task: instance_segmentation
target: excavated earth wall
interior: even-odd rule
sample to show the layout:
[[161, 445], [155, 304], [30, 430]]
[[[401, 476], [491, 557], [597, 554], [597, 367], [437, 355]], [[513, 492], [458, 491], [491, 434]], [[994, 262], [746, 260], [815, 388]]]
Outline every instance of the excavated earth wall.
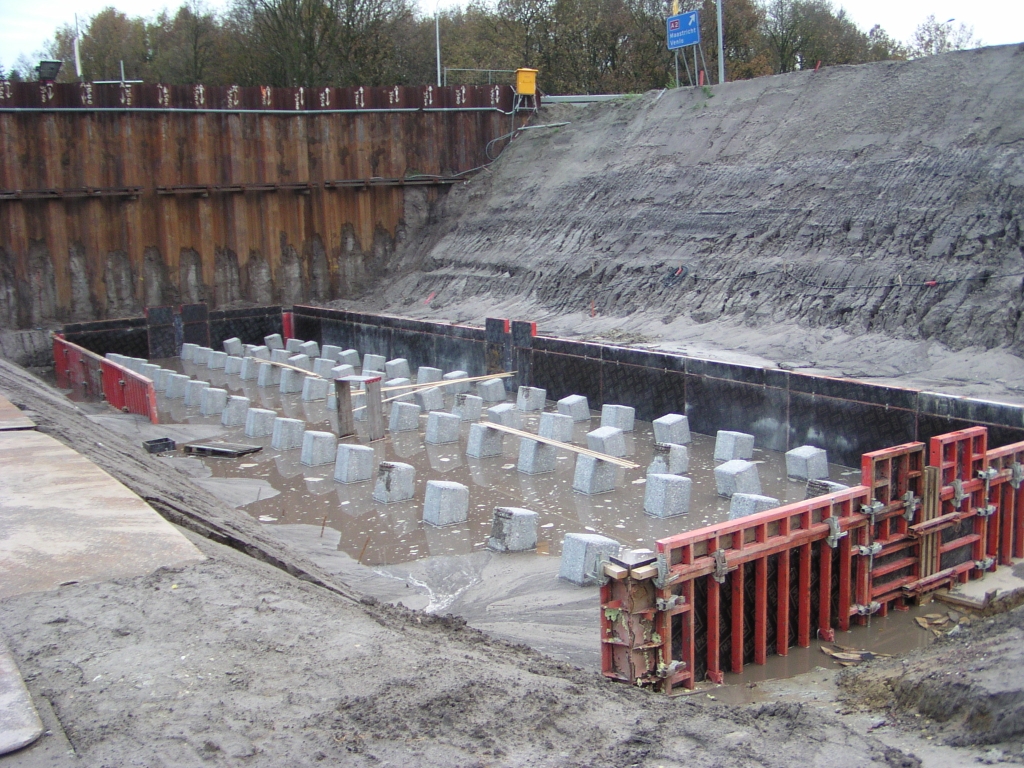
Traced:
[[[478, 320], [498, 305], [529, 307], [533, 317], [576, 317], [569, 327], [604, 317], [650, 316], [657, 337], [718, 324], [725, 347], [736, 334], [766, 333], [776, 324], [833, 332], [836, 343], [867, 334], [911, 342], [938, 342], [948, 349], [1002, 350], [1015, 356], [1024, 352], [1024, 88], [1023, 44], [967, 51], [913, 61], [830, 68], [703, 88], [662, 91], [582, 108], [561, 105], [543, 110], [536, 122], [571, 124], [523, 132], [487, 172], [449, 194], [443, 214], [403, 247], [388, 280], [362, 303], [420, 317], [459, 311], [459, 320]], [[899, 373], [907, 346], [879, 349]]]

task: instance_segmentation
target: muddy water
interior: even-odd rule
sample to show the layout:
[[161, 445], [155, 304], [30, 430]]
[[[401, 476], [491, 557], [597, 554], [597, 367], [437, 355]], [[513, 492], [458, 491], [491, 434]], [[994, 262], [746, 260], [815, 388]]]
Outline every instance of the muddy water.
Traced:
[[[424, 443], [425, 414], [418, 432], [397, 433], [372, 444], [378, 461], [401, 461], [417, 467], [416, 497], [411, 501], [385, 505], [372, 501], [373, 481], [346, 485], [333, 481], [333, 465], [306, 467], [299, 462], [300, 450], [277, 451], [270, 448], [270, 438], [246, 439], [241, 428], [225, 429], [219, 439], [260, 444], [265, 450], [238, 460], [202, 458], [211, 476], [239, 484], [241, 507], [263, 522], [280, 524], [315, 523], [341, 532], [339, 548], [366, 566], [388, 565], [437, 556], [465, 555], [485, 548], [495, 506], [520, 506], [539, 513], [539, 553], [558, 556], [565, 533], [594, 531], [632, 546], [652, 547], [659, 538], [727, 519], [729, 502], [715, 494], [713, 437], [695, 434], [689, 449], [693, 492], [690, 515], [662, 520], [643, 514], [645, 471], [651, 461], [654, 442], [651, 423], [638, 421], [634, 432], [626, 436], [627, 457], [642, 466], [632, 470], [620, 469], [618, 487], [611, 493], [589, 496], [572, 491], [575, 453], [560, 450], [556, 472], [530, 476], [516, 471], [519, 439], [506, 435], [503, 456], [475, 459], [464, 455], [470, 423], [464, 423], [459, 443], [432, 446]], [[156, 361], [251, 399], [254, 406], [273, 409], [281, 415], [304, 420], [311, 430], [336, 431], [335, 415], [328, 411], [325, 402], [302, 402], [299, 395], [282, 395], [277, 388], [260, 388], [250, 382], [175, 359]], [[439, 529], [421, 523], [425, 482], [430, 479], [457, 481], [470, 487], [470, 516], [466, 524]], [[786, 479], [784, 455], [755, 449], [764, 494], [788, 502], [803, 499], [806, 484]], [[160, 396], [158, 406], [162, 422], [217, 426], [220, 418], [199, 416], [198, 409]], [[600, 425], [598, 413], [589, 421], [575, 425], [573, 443], [586, 446], [586, 433]], [[849, 484], [857, 482], [860, 473], [837, 465], [829, 467], [832, 479]], [[540, 414], [525, 414], [523, 428], [536, 433]], [[356, 422], [359, 435], [350, 439], [366, 444], [365, 423]], [[445, 406], [450, 410], [453, 398], [449, 395]], [[245, 481], [261, 481], [245, 487]]]

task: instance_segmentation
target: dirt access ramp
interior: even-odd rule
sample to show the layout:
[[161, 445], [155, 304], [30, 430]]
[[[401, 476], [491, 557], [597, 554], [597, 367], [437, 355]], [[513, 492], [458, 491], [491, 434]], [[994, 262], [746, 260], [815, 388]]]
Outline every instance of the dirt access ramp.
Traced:
[[482, 323], [484, 315], [536, 320], [545, 334], [648, 343], [686, 353], [856, 377], [878, 377], [961, 394], [1022, 400], [1024, 333], [1024, 154], [1024, 46], [1001, 46], [900, 62], [834, 67], [709, 87], [660, 91], [580, 108], [559, 105], [542, 111], [536, 123], [571, 122], [566, 126], [522, 132], [491, 168], [452, 190], [427, 226], [409, 235], [390, 267], [388, 279], [359, 301], [335, 303], [420, 317]]

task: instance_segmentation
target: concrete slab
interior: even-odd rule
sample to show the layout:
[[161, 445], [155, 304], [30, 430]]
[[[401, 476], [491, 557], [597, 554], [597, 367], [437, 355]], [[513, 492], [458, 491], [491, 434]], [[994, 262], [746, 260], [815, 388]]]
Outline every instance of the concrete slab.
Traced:
[[144, 575], [164, 566], [178, 566], [206, 559], [188, 540], [141, 499], [87, 459], [51, 437], [34, 431], [0, 433], [0, 466], [4, 467], [0, 496], [0, 599], [36, 591], [53, 590], [69, 582], [99, 582], [119, 577]]
[[34, 742], [42, 735], [44, 728], [16, 664], [5, 644], [0, 640], [0, 755], [4, 755], [20, 749]]
[[34, 430], [37, 425], [19, 409], [2, 396], [0, 396], [0, 432], [7, 431]]

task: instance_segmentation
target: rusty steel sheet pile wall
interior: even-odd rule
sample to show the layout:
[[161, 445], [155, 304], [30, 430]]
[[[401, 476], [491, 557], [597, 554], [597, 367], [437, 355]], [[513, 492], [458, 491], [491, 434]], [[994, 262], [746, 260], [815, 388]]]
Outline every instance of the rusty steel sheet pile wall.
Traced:
[[54, 321], [89, 320], [142, 314], [144, 307], [199, 302], [222, 308], [246, 302], [261, 304], [324, 301], [353, 294], [382, 273], [402, 231], [424, 224], [439, 190], [462, 180], [465, 173], [488, 162], [487, 145], [527, 119], [512, 115], [513, 91], [507, 86], [348, 88], [255, 88], [121, 84], [14, 84], [0, 80], [0, 327], [24, 327]]
[[861, 486], [659, 540], [657, 566], [628, 569], [605, 566], [606, 581], [601, 591], [602, 671], [609, 678], [669, 692], [707, 680], [721, 684], [725, 671], [739, 673], [747, 663], [764, 664], [769, 654], [787, 655], [790, 646], [808, 647], [814, 637], [833, 642], [835, 632], [907, 605], [934, 590], [978, 578], [1024, 554], [1024, 442], [989, 450], [987, 428], [974, 427], [931, 438], [926, 457], [925, 444], [916, 442], [863, 454]]

